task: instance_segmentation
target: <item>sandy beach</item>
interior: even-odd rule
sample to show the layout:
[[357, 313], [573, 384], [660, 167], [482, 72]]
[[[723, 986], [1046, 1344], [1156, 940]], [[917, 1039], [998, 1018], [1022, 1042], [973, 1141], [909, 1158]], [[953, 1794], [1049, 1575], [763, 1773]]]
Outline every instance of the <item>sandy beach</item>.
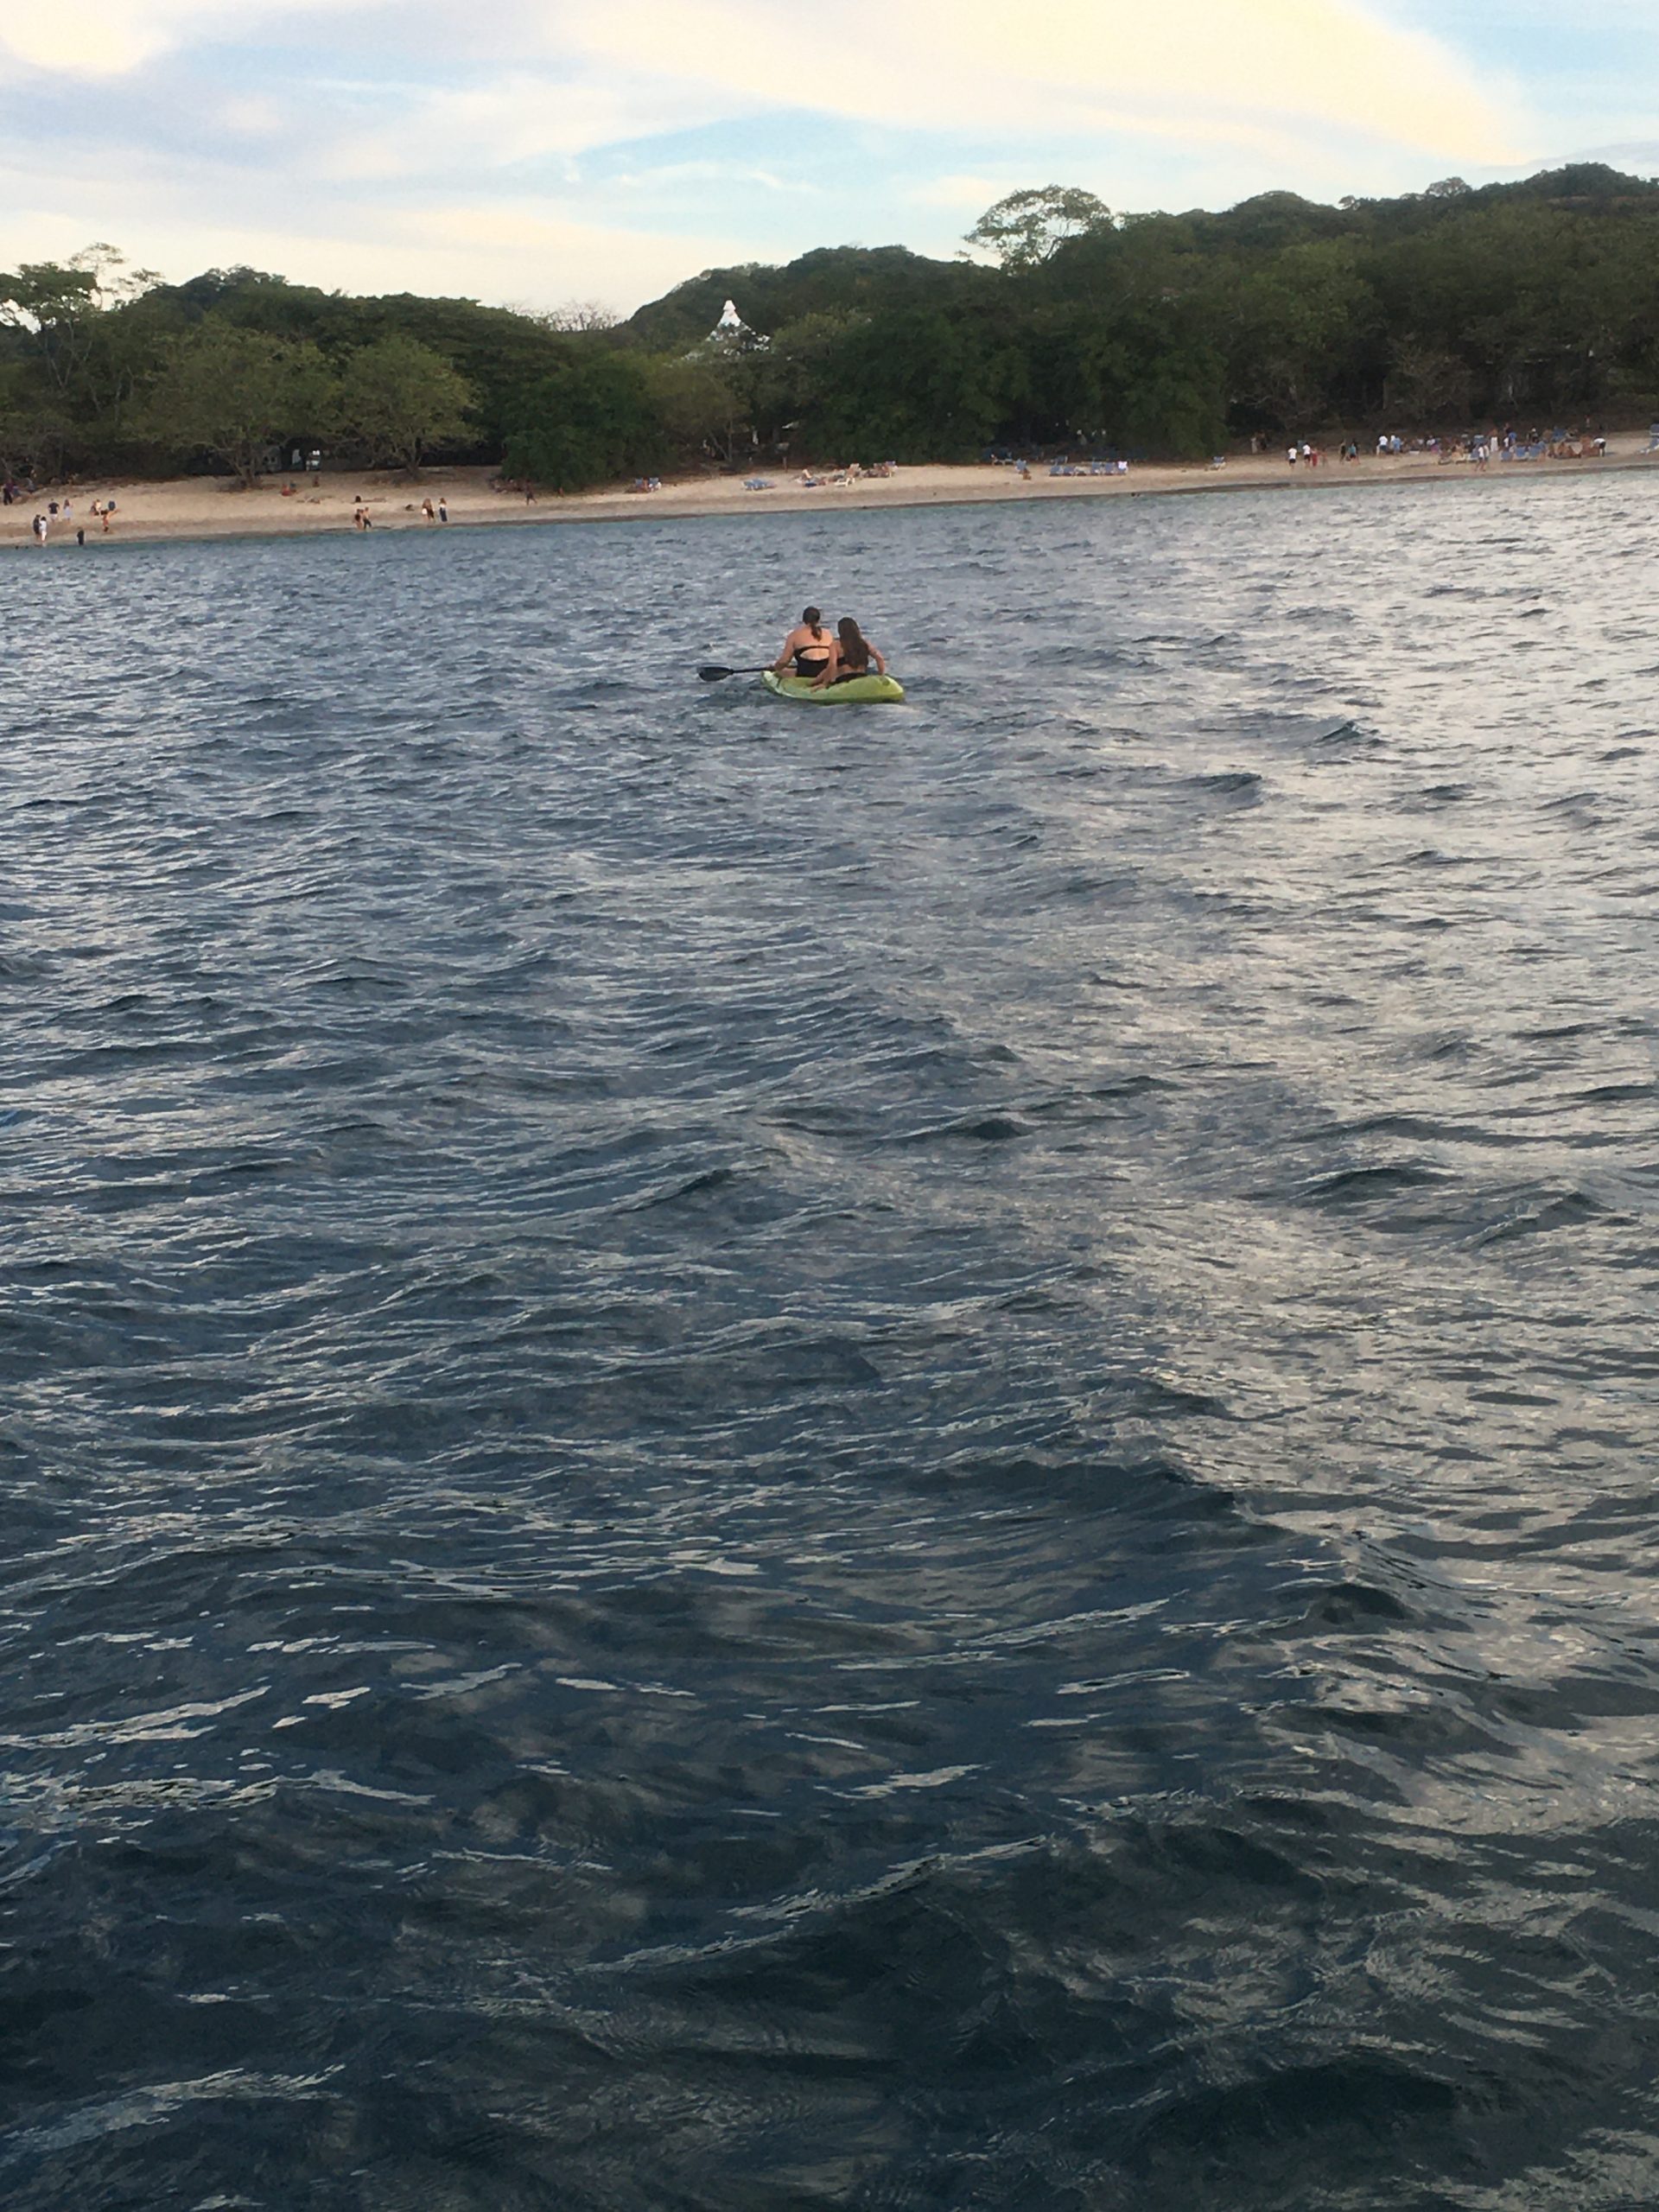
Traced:
[[[1441, 461], [1435, 454], [1363, 455], [1352, 463], [1329, 459], [1315, 468], [1289, 467], [1281, 453], [1229, 457], [1221, 467], [1210, 464], [1135, 464], [1126, 475], [1052, 477], [1040, 466], [1026, 480], [1007, 467], [982, 464], [907, 466], [892, 476], [805, 487], [797, 475], [771, 474], [767, 491], [751, 491], [728, 474], [672, 480], [644, 494], [609, 489], [563, 497], [543, 493], [528, 503], [520, 492], [497, 489], [489, 468], [433, 468], [413, 482], [364, 470], [323, 471], [319, 475], [269, 479], [251, 490], [226, 479], [200, 476], [156, 481], [95, 480], [48, 486], [0, 512], [0, 546], [34, 549], [30, 523], [51, 499], [71, 499], [72, 516], [52, 523], [45, 550], [77, 548], [75, 531], [84, 528], [86, 549], [123, 542], [353, 531], [360, 504], [376, 530], [435, 530], [479, 524], [543, 524], [849, 506], [864, 508], [1006, 501], [1027, 504], [1268, 487], [1305, 496], [1358, 486], [1479, 479], [1492, 483], [1637, 467], [1659, 469], [1642, 433], [1612, 435], [1605, 457], [1497, 463], [1478, 472], [1465, 461]], [[107, 533], [89, 511], [113, 498], [117, 508]], [[448, 524], [426, 518], [423, 501], [446, 504]]]

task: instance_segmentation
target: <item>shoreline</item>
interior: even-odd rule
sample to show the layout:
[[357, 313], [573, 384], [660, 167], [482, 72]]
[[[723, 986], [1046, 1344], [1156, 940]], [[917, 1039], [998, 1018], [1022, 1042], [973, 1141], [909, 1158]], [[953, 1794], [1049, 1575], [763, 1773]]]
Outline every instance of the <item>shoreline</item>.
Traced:
[[[533, 526], [774, 512], [799, 512], [975, 504], [1037, 505], [1053, 501], [1276, 489], [1312, 494], [1338, 488], [1431, 482], [1525, 481], [1659, 468], [1640, 433], [1611, 435], [1605, 457], [1492, 463], [1484, 470], [1427, 455], [1362, 456], [1306, 470], [1272, 455], [1230, 457], [1224, 464], [1141, 464], [1122, 477], [1052, 477], [1040, 470], [1027, 480], [994, 464], [929, 464], [901, 468], [893, 476], [807, 488], [794, 477], [774, 477], [770, 490], [751, 493], [734, 478], [681, 478], [645, 494], [606, 490], [524, 499], [520, 493], [493, 489], [490, 468], [432, 468], [413, 483], [388, 483], [365, 472], [336, 471], [296, 480], [303, 488], [287, 495], [276, 478], [250, 490], [214, 478], [92, 481], [69, 486], [73, 518], [54, 524], [44, 551], [76, 546], [75, 529], [86, 530], [86, 550], [102, 544], [357, 534], [352, 515], [361, 503], [377, 529], [438, 533], [447, 528], [486, 525]], [[32, 518], [65, 490], [53, 486], [0, 512], [0, 548], [33, 550]], [[92, 502], [116, 499], [114, 525], [106, 535], [90, 512]], [[447, 499], [450, 522], [428, 521], [421, 503], [425, 497]]]

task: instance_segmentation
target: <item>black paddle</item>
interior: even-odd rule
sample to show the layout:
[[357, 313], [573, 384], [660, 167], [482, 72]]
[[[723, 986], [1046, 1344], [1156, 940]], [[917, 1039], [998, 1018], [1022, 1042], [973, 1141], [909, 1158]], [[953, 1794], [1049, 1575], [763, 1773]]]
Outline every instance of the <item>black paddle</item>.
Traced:
[[771, 664], [744, 668], [735, 668], [717, 664], [703, 664], [699, 667], [697, 672], [699, 679], [706, 683], [717, 682], [737, 674], [764, 673]]

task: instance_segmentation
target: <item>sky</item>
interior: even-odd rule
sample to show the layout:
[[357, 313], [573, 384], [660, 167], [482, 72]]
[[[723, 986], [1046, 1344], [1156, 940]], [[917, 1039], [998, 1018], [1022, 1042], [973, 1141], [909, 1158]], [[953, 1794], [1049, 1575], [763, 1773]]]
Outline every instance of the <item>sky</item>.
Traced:
[[1274, 188], [1325, 200], [1413, 190], [1453, 174], [1476, 183], [1574, 157], [1659, 174], [1659, 57], [1652, 0], [1575, 0], [1569, 33], [1550, 0], [825, 0], [811, 11], [776, 0], [0, 0], [0, 270], [106, 241], [170, 280], [244, 264], [331, 289], [452, 294], [537, 310], [593, 301], [623, 313], [706, 267], [788, 258], [815, 245], [893, 244], [949, 256], [979, 213], [1008, 190], [1050, 182], [1084, 186], [1117, 211], [1224, 206]]

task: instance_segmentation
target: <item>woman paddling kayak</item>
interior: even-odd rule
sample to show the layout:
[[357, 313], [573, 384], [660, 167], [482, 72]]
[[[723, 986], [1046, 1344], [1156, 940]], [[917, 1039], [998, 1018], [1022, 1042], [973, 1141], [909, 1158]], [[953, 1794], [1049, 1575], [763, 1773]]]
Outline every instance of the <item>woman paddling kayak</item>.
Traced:
[[823, 624], [820, 610], [810, 606], [804, 610], [801, 624], [791, 632], [772, 668], [781, 674], [793, 659], [793, 673], [810, 681], [826, 674], [832, 665], [836, 645]]

